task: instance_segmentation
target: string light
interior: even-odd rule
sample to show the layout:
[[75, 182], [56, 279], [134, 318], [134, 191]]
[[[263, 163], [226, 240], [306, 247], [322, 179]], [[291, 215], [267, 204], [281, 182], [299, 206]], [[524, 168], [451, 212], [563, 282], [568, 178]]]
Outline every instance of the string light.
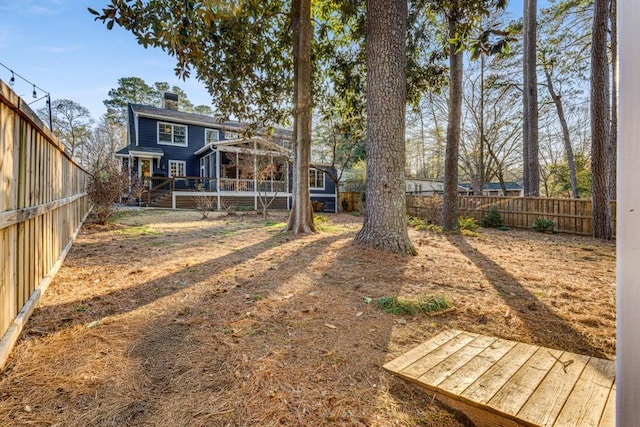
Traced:
[[[50, 93], [41, 88], [21, 75], [17, 73], [2, 63], [0, 65], [11, 73], [11, 77], [8, 83], [12, 86], [14, 86], [16, 82], [16, 76], [22, 80], [33, 87], [32, 96], [35, 100], [27, 104], [30, 105], [39, 101], [46, 98], [46, 102], [49, 112], [49, 128], [52, 129], [52, 121], [51, 102]], [[38, 98], [38, 90], [45, 95], [41, 96], [43, 97]]]

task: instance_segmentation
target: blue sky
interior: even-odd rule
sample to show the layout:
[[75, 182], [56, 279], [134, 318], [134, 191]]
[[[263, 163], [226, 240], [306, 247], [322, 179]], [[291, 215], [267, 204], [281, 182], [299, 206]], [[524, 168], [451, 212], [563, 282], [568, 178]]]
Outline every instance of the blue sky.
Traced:
[[[71, 99], [88, 108], [96, 120], [106, 111], [102, 102], [107, 96], [109, 90], [116, 87], [118, 78], [133, 76], [141, 77], [149, 83], [164, 81], [182, 87], [194, 104], [210, 104], [210, 98], [203, 86], [193, 78], [183, 82], [175, 76], [173, 69], [176, 62], [161, 50], [141, 47], [131, 34], [117, 27], [109, 32], [101, 22], [95, 22], [86, 7], [98, 9], [106, 4], [108, 0], [0, 0], [0, 62], [52, 94], [52, 99]], [[33, 88], [17, 78], [14, 90], [30, 103]], [[522, 0], [511, 0], [509, 10], [514, 17], [522, 14]], [[8, 83], [11, 76], [10, 72], [0, 66], [0, 79]], [[31, 105], [35, 110], [44, 106], [44, 100]], [[547, 0], [538, 0], [546, 4]]]

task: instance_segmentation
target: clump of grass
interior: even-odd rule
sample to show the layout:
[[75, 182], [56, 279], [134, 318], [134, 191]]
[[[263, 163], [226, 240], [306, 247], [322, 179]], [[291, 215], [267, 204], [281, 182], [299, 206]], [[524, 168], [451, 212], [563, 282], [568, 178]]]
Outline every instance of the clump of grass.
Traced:
[[420, 299], [416, 300], [394, 297], [382, 297], [377, 300], [377, 306], [386, 313], [396, 315], [414, 315], [422, 313], [434, 313], [445, 310], [453, 306], [448, 302], [444, 296], [433, 296], [426, 299]]
[[128, 218], [141, 216], [146, 213], [141, 209], [117, 209], [114, 213], [108, 220], [109, 223], [117, 223], [122, 220]]
[[510, 231], [510, 228], [505, 226], [500, 226], [496, 228], [498, 229], [496, 230], [503, 231]]
[[460, 232], [463, 236], [472, 237], [479, 237], [480, 235], [480, 233], [476, 231], [474, 231], [467, 229], [461, 229]]
[[128, 227], [114, 231], [114, 233], [119, 235], [126, 236], [138, 236], [153, 235], [157, 235], [161, 233], [151, 229], [146, 225], [142, 225], [140, 226], [134, 226]]
[[315, 224], [319, 224], [328, 222], [328, 218], [326, 215], [322, 215], [318, 214], [319, 215], [314, 215], [314, 222]]

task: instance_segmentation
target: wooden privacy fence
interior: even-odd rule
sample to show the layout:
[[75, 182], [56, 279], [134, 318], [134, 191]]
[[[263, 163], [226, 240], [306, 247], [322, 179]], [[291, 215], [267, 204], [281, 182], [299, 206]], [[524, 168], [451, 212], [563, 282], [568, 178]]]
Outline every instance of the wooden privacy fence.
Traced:
[[361, 192], [340, 192], [340, 210], [342, 210], [344, 205], [342, 201], [346, 201], [346, 207], [345, 211], [350, 212], [355, 211], [360, 209], [360, 204]]
[[[506, 226], [517, 228], [530, 228], [535, 219], [539, 217], [555, 221], [557, 231], [566, 233], [588, 235], [592, 234], [591, 199], [564, 199], [548, 198], [514, 197], [466, 196], [459, 197], [460, 215], [480, 220], [492, 205], [497, 206]], [[420, 216], [422, 207], [428, 205], [422, 198], [427, 196], [407, 196], [407, 211], [409, 215]], [[615, 236], [616, 201], [611, 201], [612, 226]]]
[[60, 266], [90, 209], [86, 188], [88, 174], [65, 154], [61, 144], [23, 100], [16, 95], [4, 82], [0, 81], [0, 337], [0, 371], [3, 366], [25, 323]]

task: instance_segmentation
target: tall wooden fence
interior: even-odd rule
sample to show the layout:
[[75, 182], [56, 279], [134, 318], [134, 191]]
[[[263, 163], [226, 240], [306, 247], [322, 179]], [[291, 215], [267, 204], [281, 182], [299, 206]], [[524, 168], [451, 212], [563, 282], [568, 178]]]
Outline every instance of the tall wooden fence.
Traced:
[[60, 266], [90, 208], [86, 191], [87, 173], [67, 156], [58, 140], [29, 107], [26, 102], [17, 96], [4, 82], [0, 81], [0, 337], [0, 368], [1, 370], [25, 323]]
[[[591, 235], [592, 231], [591, 207], [591, 199], [563, 199], [547, 198], [513, 197], [465, 196], [460, 196], [459, 200], [460, 206], [460, 215], [480, 220], [492, 205], [496, 205], [507, 227], [530, 228], [535, 219], [539, 217], [556, 221], [556, 230], [560, 232], [585, 235]], [[407, 213], [416, 216], [426, 216], [432, 204], [426, 196], [407, 196]], [[611, 205], [612, 215], [612, 226], [615, 234], [616, 201], [612, 201]]]

